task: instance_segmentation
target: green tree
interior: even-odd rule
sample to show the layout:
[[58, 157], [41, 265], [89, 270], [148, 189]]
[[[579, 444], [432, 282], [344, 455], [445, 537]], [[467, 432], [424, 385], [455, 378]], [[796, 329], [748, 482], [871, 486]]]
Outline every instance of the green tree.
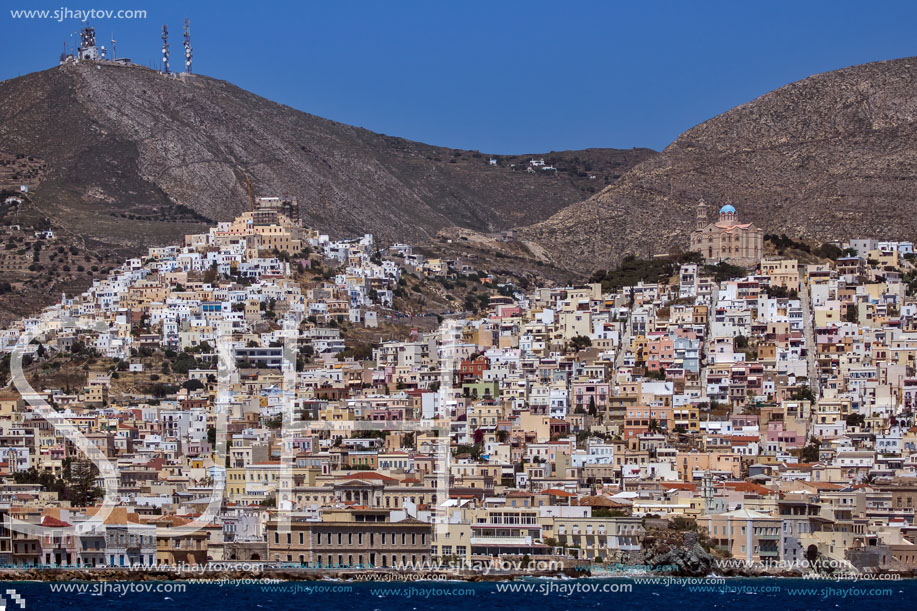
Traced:
[[83, 459], [75, 460], [70, 463], [68, 483], [70, 490], [70, 499], [72, 504], [76, 506], [86, 506], [94, 504], [95, 500], [103, 495], [103, 491], [96, 485], [96, 478], [98, 470], [94, 463], [88, 460]]
[[573, 337], [570, 341], [571, 345], [576, 352], [586, 348], [592, 346], [592, 342], [591, 337], [580, 335]]
[[806, 463], [811, 463], [818, 462], [819, 458], [819, 445], [815, 438], [812, 438], [809, 444], [804, 447], [801, 453], [801, 460]]
[[848, 304], [848, 305], [845, 311], [845, 321], [851, 323], [858, 323], [858, 308], [856, 304]]

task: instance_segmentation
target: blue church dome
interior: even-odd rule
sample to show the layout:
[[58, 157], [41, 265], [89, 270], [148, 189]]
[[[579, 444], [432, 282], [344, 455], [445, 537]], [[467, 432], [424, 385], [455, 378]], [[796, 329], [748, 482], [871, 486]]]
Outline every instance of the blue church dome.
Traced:
[[730, 204], [726, 204], [721, 208], [719, 212], [720, 214], [729, 213], [736, 213], [736, 209]]

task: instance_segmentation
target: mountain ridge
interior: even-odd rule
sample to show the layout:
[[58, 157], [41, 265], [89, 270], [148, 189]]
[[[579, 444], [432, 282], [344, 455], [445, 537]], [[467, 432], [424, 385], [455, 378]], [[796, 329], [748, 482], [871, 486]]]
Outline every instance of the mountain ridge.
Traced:
[[864, 64], [815, 75], [784, 86], [734, 108], [688, 130], [657, 155], [646, 160], [594, 196], [565, 208], [546, 220], [519, 229], [519, 235], [554, 254], [554, 263], [581, 271], [614, 265], [625, 253], [650, 254], [687, 248], [697, 200], [704, 198], [713, 210], [726, 203], [735, 204], [743, 221], [751, 221], [769, 233], [785, 233], [796, 238], [831, 240], [860, 236], [886, 236], [890, 238], [912, 238], [917, 229], [917, 217], [911, 196], [917, 184], [917, 57]]
[[[106, 62], [79, 62], [0, 83], [0, 151], [36, 156], [48, 162], [48, 173], [32, 199], [53, 224], [67, 224], [77, 234], [129, 250], [134, 243], [166, 242], [186, 232], [196, 221], [228, 219], [248, 207], [242, 175], [250, 174], [257, 194], [297, 196], [305, 223], [335, 235], [373, 232], [383, 241], [428, 239], [443, 227], [458, 226], [484, 231], [498, 231], [540, 220], [597, 189], [576, 165], [595, 167], [604, 180], [612, 180], [654, 151], [601, 149], [552, 153], [578, 171], [551, 178], [509, 169], [500, 155], [501, 165], [489, 166], [488, 157], [476, 151], [462, 151], [418, 143], [327, 120], [260, 97], [227, 82], [200, 75], [168, 76], [140, 66], [124, 66]], [[131, 214], [137, 227], [125, 226], [118, 214]]]

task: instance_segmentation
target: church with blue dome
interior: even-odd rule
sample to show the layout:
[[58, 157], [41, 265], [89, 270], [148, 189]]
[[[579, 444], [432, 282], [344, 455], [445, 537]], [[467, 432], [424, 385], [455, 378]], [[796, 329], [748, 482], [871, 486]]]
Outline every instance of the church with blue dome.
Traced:
[[736, 208], [728, 203], [719, 208], [718, 219], [714, 222], [710, 222], [707, 215], [707, 204], [701, 199], [696, 208], [696, 226], [690, 237], [690, 250], [701, 253], [707, 263], [728, 262], [737, 265], [749, 266], [758, 264], [763, 255], [764, 230], [751, 223], [741, 223]]

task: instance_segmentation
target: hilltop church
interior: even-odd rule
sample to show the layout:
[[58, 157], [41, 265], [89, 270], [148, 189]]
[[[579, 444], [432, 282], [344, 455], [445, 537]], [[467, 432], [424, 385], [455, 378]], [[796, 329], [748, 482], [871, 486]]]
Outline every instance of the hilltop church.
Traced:
[[749, 266], [758, 264], [763, 255], [763, 243], [764, 231], [750, 223], [739, 223], [738, 214], [733, 205], [727, 204], [720, 208], [718, 221], [709, 224], [707, 217], [707, 205], [702, 199], [696, 207], [696, 229], [690, 234], [690, 250], [701, 253], [708, 264], [724, 261], [737, 265]]

